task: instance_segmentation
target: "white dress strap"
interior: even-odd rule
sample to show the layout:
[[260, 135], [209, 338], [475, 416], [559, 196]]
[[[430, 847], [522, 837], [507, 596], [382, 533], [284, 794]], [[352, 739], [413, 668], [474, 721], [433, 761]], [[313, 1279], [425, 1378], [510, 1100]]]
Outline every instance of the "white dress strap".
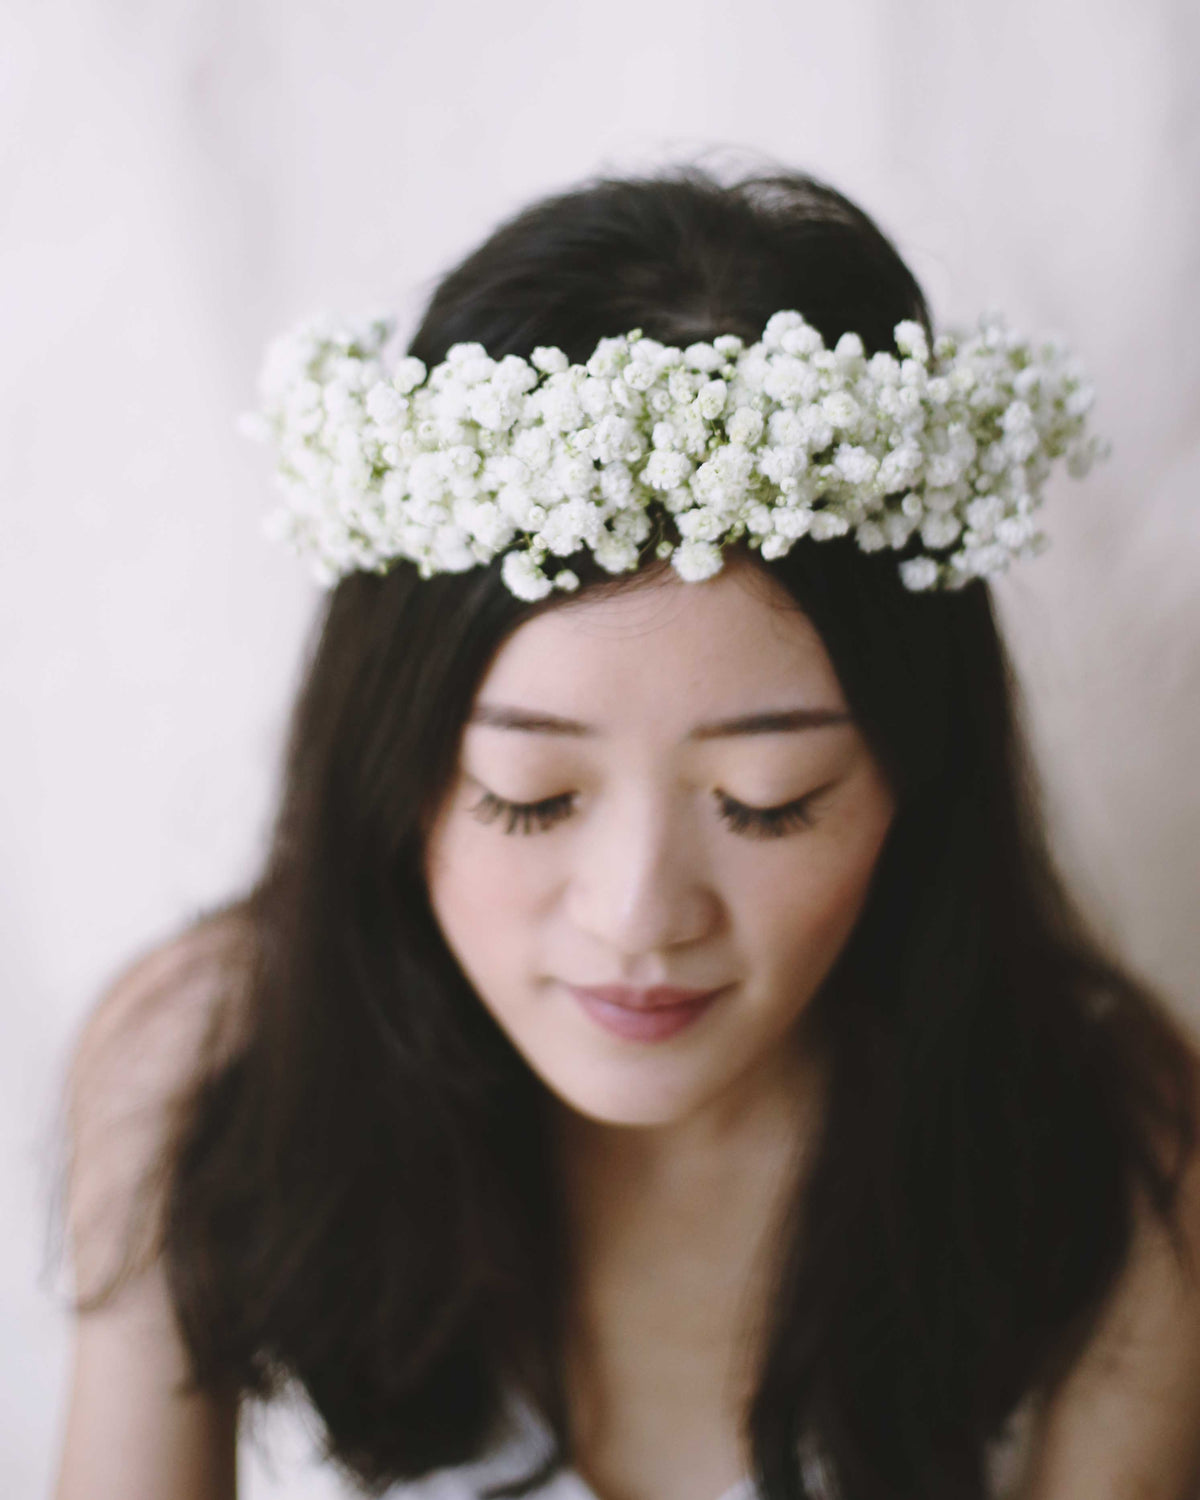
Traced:
[[[531, 1472], [546, 1456], [548, 1437], [544, 1422], [526, 1406], [514, 1402], [509, 1408], [504, 1438], [481, 1461], [444, 1469], [411, 1484], [401, 1485], [388, 1492], [389, 1500], [480, 1500], [489, 1488]], [[1008, 1500], [1017, 1488], [1029, 1462], [1036, 1399], [1028, 1396], [1014, 1413], [1003, 1435], [988, 1451], [988, 1493], [992, 1500]], [[529, 1500], [600, 1500], [588, 1484], [573, 1469], [562, 1469], [529, 1495]], [[805, 1477], [811, 1492], [825, 1500], [837, 1500], [837, 1486], [816, 1450], [805, 1449]], [[759, 1500], [756, 1484], [746, 1476], [719, 1497], [700, 1497], [696, 1500]]]
[[[510, 1403], [503, 1436], [487, 1456], [478, 1461], [435, 1472], [414, 1483], [398, 1486], [388, 1491], [388, 1500], [480, 1500], [489, 1488], [529, 1474], [542, 1460], [548, 1451], [548, 1432], [542, 1419], [526, 1405], [515, 1400]], [[560, 1469], [541, 1486], [529, 1493], [528, 1500], [599, 1500], [592, 1489], [574, 1469]], [[699, 1496], [696, 1500], [757, 1500], [757, 1488], [749, 1478], [744, 1478], [720, 1496]]]

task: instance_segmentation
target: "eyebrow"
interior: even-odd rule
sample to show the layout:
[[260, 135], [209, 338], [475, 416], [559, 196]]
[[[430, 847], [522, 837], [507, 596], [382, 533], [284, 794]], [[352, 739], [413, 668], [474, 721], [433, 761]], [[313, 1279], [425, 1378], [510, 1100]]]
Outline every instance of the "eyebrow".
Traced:
[[[825, 708], [799, 708], [770, 710], [696, 725], [685, 738], [695, 741], [732, 737], [794, 732], [853, 722], [852, 717], [846, 710]], [[579, 738], [596, 738], [602, 733], [594, 726], [555, 715], [530, 711], [508, 706], [480, 704], [471, 713], [469, 724], [520, 732]]]

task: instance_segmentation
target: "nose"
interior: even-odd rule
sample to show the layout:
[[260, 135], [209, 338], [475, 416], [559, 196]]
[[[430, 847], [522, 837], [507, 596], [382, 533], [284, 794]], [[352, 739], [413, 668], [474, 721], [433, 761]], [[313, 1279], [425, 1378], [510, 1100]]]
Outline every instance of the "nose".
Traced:
[[580, 931], [627, 959], [677, 948], [708, 936], [720, 924], [722, 905], [708, 875], [705, 859], [687, 836], [686, 817], [648, 793], [598, 811], [589, 837], [580, 842], [578, 861], [570, 876], [565, 898], [568, 919]]

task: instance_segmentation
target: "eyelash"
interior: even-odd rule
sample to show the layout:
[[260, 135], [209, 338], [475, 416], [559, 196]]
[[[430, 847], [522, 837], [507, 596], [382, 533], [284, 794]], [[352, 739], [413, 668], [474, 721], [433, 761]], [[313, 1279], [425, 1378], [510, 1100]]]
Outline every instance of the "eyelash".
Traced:
[[817, 794], [811, 793], [785, 804], [769, 808], [753, 808], [737, 802], [723, 793], [717, 793], [721, 816], [734, 833], [753, 838], [780, 838], [805, 827], [812, 826], [811, 807]]
[[522, 803], [509, 801], [485, 790], [471, 811], [484, 823], [491, 823], [500, 818], [505, 819], [505, 834], [545, 832], [569, 815], [573, 808], [575, 793], [567, 792], [534, 803]]
[[[812, 826], [811, 805], [819, 794], [819, 790], [777, 807], [755, 808], [739, 803], [722, 792], [716, 792], [720, 815], [734, 833], [744, 837], [767, 839], [783, 837], [804, 827]], [[537, 802], [523, 803], [506, 800], [489, 791], [483, 791], [479, 801], [470, 811], [485, 824], [504, 819], [504, 834], [529, 834], [548, 831], [572, 813], [576, 794], [569, 791]]]

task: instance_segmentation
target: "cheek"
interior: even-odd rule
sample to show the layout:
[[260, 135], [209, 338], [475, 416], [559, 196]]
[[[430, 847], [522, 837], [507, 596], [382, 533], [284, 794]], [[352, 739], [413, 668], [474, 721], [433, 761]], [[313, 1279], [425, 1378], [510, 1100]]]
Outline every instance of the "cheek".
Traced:
[[791, 977], [803, 974], [813, 989], [821, 982], [843, 948], [864, 905], [886, 831], [886, 822], [849, 846], [831, 840], [798, 848], [795, 861], [774, 871], [771, 880], [759, 879], [744, 905], [744, 929], [772, 973], [786, 972]]
[[554, 883], [546, 862], [519, 834], [508, 837], [461, 817], [452, 817], [431, 837], [427, 862], [427, 880], [432, 908], [449, 947], [485, 1002], [500, 992], [506, 972], [530, 948], [530, 939], [546, 907]]

